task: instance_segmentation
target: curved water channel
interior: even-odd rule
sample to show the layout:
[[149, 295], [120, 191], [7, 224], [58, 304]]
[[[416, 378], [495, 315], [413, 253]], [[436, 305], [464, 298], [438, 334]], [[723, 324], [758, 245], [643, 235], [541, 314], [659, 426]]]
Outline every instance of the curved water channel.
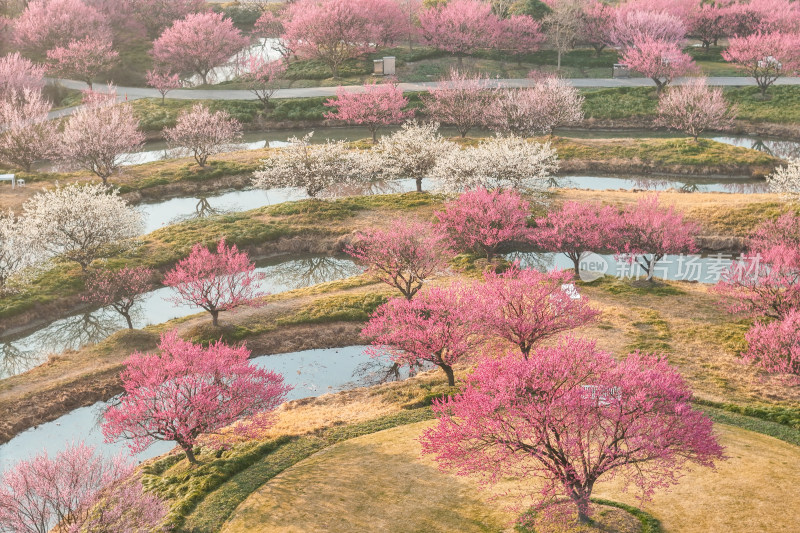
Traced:
[[[124, 318], [108, 306], [72, 315], [52, 322], [43, 327], [12, 335], [0, 337], [0, 379], [24, 372], [45, 362], [51, 354], [57, 354], [99, 342], [126, 326]], [[273, 294], [335, 280], [344, 279], [361, 273], [362, 269], [348, 258], [314, 255], [310, 255], [288, 260], [258, 262], [256, 271], [265, 274], [265, 279], [259, 283], [260, 290]], [[176, 305], [166, 300], [173, 294], [172, 288], [162, 287], [147, 293], [141, 303], [137, 305], [132, 316], [134, 327], [139, 328], [202, 312], [198, 307], [184, 305]]]
[[[366, 352], [366, 346], [352, 346], [342, 348], [320, 349], [257, 357], [252, 360], [255, 365], [282, 374], [285, 382], [294, 387], [287, 396], [288, 400], [319, 396], [323, 394], [409, 377], [408, 371], [402, 369], [395, 373], [390, 362], [383, 358], [371, 358]], [[83, 441], [109, 455], [129, 452], [124, 442], [105, 443], [98, 423], [109, 402], [99, 402], [91, 406], [79, 408], [51, 422], [45, 423], [21, 433], [0, 447], [0, 473], [20, 460], [45, 451], [52, 455], [74, 442]], [[156, 442], [147, 449], [133, 457], [141, 461], [166, 453], [174, 447], [173, 442]]]

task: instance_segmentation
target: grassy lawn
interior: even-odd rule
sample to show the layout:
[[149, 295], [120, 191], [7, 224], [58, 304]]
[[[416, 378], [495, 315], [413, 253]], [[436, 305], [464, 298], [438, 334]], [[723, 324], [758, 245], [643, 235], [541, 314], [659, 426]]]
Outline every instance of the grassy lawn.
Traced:
[[[266, 111], [258, 101], [224, 100], [179, 100], [167, 98], [163, 104], [160, 99], [139, 99], [131, 103], [139, 119], [143, 130], [149, 132], [159, 132], [166, 127], [172, 127], [180, 113], [199, 101], [215, 110], [223, 109], [245, 125], [270, 124], [283, 124], [287, 122], [322, 122], [330, 109], [323, 104], [329, 97], [310, 97], [306, 98], [274, 99]], [[790, 124], [800, 122], [800, 86], [774, 86], [769, 89], [767, 99], [762, 99], [756, 87], [728, 87], [723, 90], [729, 101], [737, 105], [737, 119], [748, 122], [759, 123]], [[586, 119], [602, 120], [637, 119], [651, 120], [657, 115], [658, 96], [654, 87], [624, 87], [620, 88], [594, 88], [580, 89], [585, 98], [584, 109]], [[410, 107], [420, 109], [420, 114], [424, 119], [424, 110], [418, 93], [406, 93]], [[239, 88], [234, 84], [230, 88]], [[69, 104], [75, 103], [68, 99]]]
[[[222, 529], [222, 533], [325, 531], [504, 531], [517, 513], [505, 509], [521, 491], [536, 491], [536, 480], [504, 480], [497, 489], [498, 499], [490, 499], [490, 493], [479, 491], [474, 479], [457, 477], [439, 471], [429, 458], [420, 458], [417, 437], [431, 422], [419, 422], [345, 441], [294, 466], [266, 483], [241, 504]], [[723, 531], [737, 532], [790, 530], [796, 525], [792, 502], [800, 493], [800, 473], [788, 466], [800, 460], [800, 449], [772, 438], [724, 425], [717, 425], [717, 431], [730, 459], [719, 464], [717, 470], [691, 469], [671, 491], [659, 491], [643, 508], [658, 519], [666, 531], [696, 532]], [[623, 493], [619, 482], [601, 482], [595, 489], [595, 496], [641, 506], [635, 493]], [[370, 487], [366, 498], [363, 487]]]

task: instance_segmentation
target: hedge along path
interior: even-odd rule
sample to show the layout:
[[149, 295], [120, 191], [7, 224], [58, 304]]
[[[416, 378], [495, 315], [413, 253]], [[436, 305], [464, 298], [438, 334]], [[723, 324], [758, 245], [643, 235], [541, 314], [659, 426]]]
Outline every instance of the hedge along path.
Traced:
[[[511, 531], [509, 525], [517, 513], [505, 509], [513, 502], [507, 494], [492, 501], [490, 491], [478, 491], [475, 480], [439, 472], [431, 458], [420, 458], [419, 434], [433, 422], [422, 422], [383, 431], [336, 444], [291, 467], [265, 484], [240, 505], [222, 529], [222, 533], [288, 533], [314, 531], [421, 531]], [[622, 493], [619, 482], [599, 483], [593, 495], [641, 507], [660, 521], [664, 531], [685, 533], [779, 531], [797, 531], [800, 524], [795, 505], [800, 493], [800, 448], [763, 435], [724, 425], [716, 425], [716, 430], [729, 458], [715, 469], [692, 468], [671, 491], [658, 491], [652, 501], [642, 506], [634, 493]], [[535, 481], [508, 480], [497, 487], [496, 494], [523, 489], [536, 490]]]

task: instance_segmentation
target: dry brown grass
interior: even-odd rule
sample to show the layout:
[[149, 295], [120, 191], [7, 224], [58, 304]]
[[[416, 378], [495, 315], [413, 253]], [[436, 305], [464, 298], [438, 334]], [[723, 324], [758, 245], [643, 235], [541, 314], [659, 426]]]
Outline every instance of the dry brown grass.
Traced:
[[[509, 524], [519, 512], [510, 509], [520, 491], [534, 494], [537, 485], [535, 480], [506, 480], [491, 491], [479, 491], [475, 480], [439, 472], [430, 458], [421, 458], [417, 437], [432, 421], [392, 429], [344, 442], [327, 449], [296, 465], [267, 483], [242, 503], [223, 529], [223, 533], [342, 531], [464, 532], [477, 531], [510, 531]], [[797, 531], [800, 525], [795, 506], [800, 493], [800, 449], [769, 437], [726, 426], [716, 426], [729, 458], [715, 469], [691, 468], [671, 491], [658, 491], [653, 499], [641, 507], [661, 521], [665, 531], [685, 533], [737, 533]], [[640, 507], [637, 494], [622, 492], [620, 482], [598, 484], [594, 495]], [[492, 494], [501, 494], [495, 501]]]

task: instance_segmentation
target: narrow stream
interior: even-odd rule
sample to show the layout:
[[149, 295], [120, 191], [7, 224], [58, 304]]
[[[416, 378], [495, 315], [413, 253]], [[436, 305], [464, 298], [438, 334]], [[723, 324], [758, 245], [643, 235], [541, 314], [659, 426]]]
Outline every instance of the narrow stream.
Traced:
[[[0, 379], [19, 374], [45, 362], [51, 354], [57, 354], [99, 342], [121, 329], [127, 327], [124, 319], [109, 306], [62, 318], [35, 330], [11, 336], [0, 337]], [[262, 290], [273, 294], [335, 280], [344, 279], [361, 273], [362, 269], [348, 258], [311, 255], [290, 260], [261, 262], [257, 264], [257, 271], [267, 275], [260, 285]], [[147, 293], [144, 299], [135, 309], [133, 316], [134, 327], [139, 328], [202, 312], [199, 308], [186, 305], [178, 306], [165, 300], [175, 292], [166, 286]]]
[[[399, 374], [390, 373], [391, 363], [386, 359], [372, 358], [365, 353], [366, 346], [353, 346], [349, 347], [312, 350], [257, 357], [252, 360], [257, 366], [283, 374], [285, 382], [295, 387], [288, 395], [289, 400], [318, 396], [327, 393], [375, 384], [386, 380], [386, 375], [391, 375], [391, 379], [404, 379], [408, 377], [408, 370], [401, 370]], [[46, 450], [51, 455], [65, 448], [71, 443], [81, 441], [94, 446], [106, 454], [127, 453], [128, 449], [124, 442], [105, 443], [98, 423], [108, 402], [99, 402], [91, 406], [79, 408], [57, 419], [21, 433], [0, 447], [0, 473], [20, 460]], [[136, 455], [135, 460], [142, 461], [166, 453], [175, 446], [172, 442], [156, 442], [146, 450]]]
[[[668, 255], [656, 264], [654, 275], [657, 278], [674, 281], [688, 281], [709, 284], [718, 282], [721, 275], [729, 269], [734, 258], [731, 254], [721, 254], [687, 255]], [[613, 254], [591, 254], [582, 258], [580, 265], [582, 277], [586, 277], [587, 281], [595, 277], [592, 273], [600, 273], [627, 279], [644, 279], [645, 275], [641, 268], [634, 263], [630, 263], [621, 258], [617, 260]], [[510, 261], [519, 261], [521, 267], [547, 271], [558, 269], [573, 269], [573, 262], [562, 253], [542, 252], [513, 252], [503, 256]]]

